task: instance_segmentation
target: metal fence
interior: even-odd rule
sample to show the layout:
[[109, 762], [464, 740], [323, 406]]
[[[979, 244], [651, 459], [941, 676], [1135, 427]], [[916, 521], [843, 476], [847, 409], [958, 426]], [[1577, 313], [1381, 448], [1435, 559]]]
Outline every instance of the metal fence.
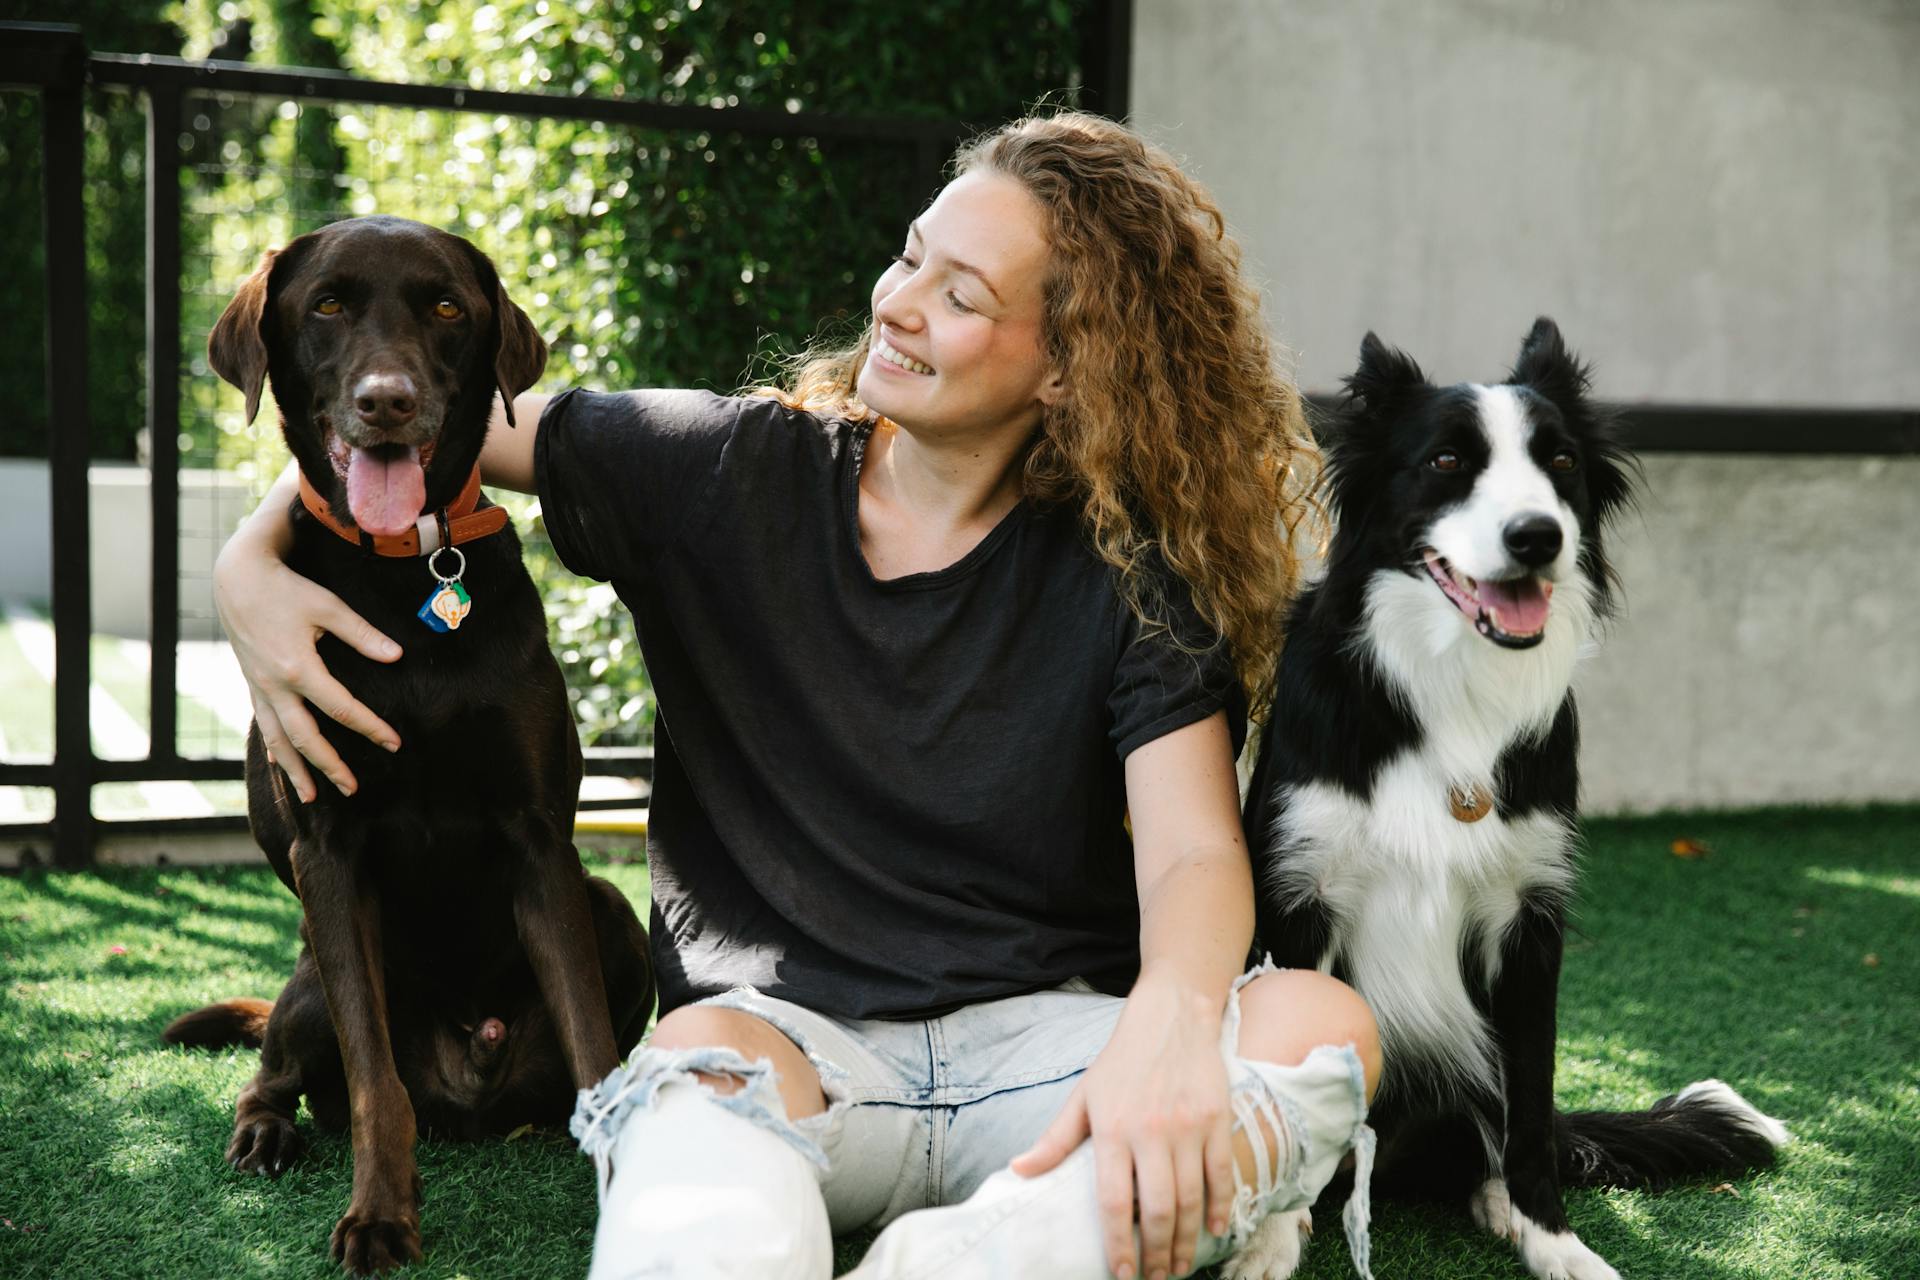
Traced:
[[[177, 677], [183, 618], [197, 629], [208, 623], [182, 595], [183, 580], [200, 597], [211, 562], [182, 565], [182, 465], [231, 466], [240, 438], [214, 430], [210, 420], [214, 379], [193, 376], [199, 338], [263, 244], [233, 247], [214, 225], [208, 195], [260, 160], [245, 153], [246, 119], [331, 112], [334, 133], [353, 113], [396, 112], [444, 131], [448, 121], [484, 117], [504, 128], [571, 122], [697, 139], [720, 136], [787, 140], [792, 146], [884, 147], [915, 190], [930, 193], [963, 126], [953, 121], [871, 118], [374, 82], [340, 72], [88, 53], [77, 28], [9, 23], [0, 33], [0, 85], [38, 94], [42, 121], [47, 387], [52, 508], [53, 751], [51, 762], [0, 761], [0, 786], [52, 790], [51, 821], [0, 824], [0, 842], [51, 846], [58, 867], [89, 866], [102, 827], [90, 803], [99, 784], [238, 780], [242, 766], [232, 743], [183, 733]], [[88, 96], [105, 91], [143, 103], [146, 119], [145, 426], [151, 505], [151, 600], [147, 754], [139, 759], [101, 759], [91, 733], [92, 656], [86, 223], [83, 157]], [[281, 176], [272, 195], [286, 233], [354, 212], [371, 197], [294, 154], [277, 159]], [[1123, 114], [1129, 4], [1097, 4], [1082, 36], [1084, 101]], [[629, 742], [588, 751], [588, 772], [647, 778], [652, 767], [649, 744]], [[113, 822], [114, 832], [151, 834], [240, 829], [245, 820], [237, 815]], [[209, 549], [233, 525], [234, 510], [187, 513]]]

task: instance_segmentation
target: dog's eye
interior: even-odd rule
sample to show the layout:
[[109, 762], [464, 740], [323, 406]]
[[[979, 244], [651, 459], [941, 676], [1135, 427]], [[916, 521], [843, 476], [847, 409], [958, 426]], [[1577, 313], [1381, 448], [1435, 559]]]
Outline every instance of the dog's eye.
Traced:
[[1577, 459], [1572, 452], [1563, 450], [1554, 454], [1550, 460], [1549, 465], [1552, 470], [1559, 472], [1571, 472], [1577, 468]]
[[324, 316], [331, 316], [339, 314], [342, 309], [342, 303], [332, 295], [322, 295], [314, 303], [314, 312]]
[[1443, 450], [1430, 457], [1427, 464], [1433, 470], [1443, 472], [1450, 472], [1457, 471], [1462, 465], [1461, 460], [1458, 454], [1449, 450]]
[[463, 314], [461, 307], [451, 298], [443, 298], [435, 305], [434, 314], [440, 318], [447, 320], [459, 319]]

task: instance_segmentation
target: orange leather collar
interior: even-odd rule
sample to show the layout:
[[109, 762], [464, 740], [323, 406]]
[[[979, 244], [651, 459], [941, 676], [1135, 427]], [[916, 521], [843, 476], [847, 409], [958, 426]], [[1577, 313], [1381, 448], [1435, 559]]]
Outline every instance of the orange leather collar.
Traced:
[[[325, 499], [310, 485], [303, 471], [299, 478], [299, 493], [304, 507], [316, 520], [342, 538], [384, 557], [406, 558], [430, 555], [444, 545], [457, 545], [495, 533], [507, 526], [508, 512], [501, 506], [477, 507], [481, 492], [479, 469], [476, 465], [453, 503], [442, 510], [421, 515], [413, 529], [401, 535], [371, 535], [333, 517]], [[443, 527], [447, 538], [441, 540]]]

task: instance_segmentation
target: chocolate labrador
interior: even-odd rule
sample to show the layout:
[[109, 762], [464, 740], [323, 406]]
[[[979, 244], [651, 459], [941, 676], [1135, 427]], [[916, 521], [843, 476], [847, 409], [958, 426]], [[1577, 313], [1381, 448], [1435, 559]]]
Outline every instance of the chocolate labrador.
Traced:
[[642, 925], [616, 888], [585, 873], [570, 838], [583, 762], [560, 670], [547, 645], [543, 608], [506, 515], [479, 494], [477, 462], [497, 388], [508, 406], [544, 369], [547, 348], [483, 254], [462, 239], [401, 218], [369, 217], [334, 223], [268, 255], [221, 316], [208, 342], [211, 367], [244, 392], [250, 422], [268, 378], [301, 479], [289, 565], [330, 590], [405, 649], [397, 663], [377, 664], [328, 636], [319, 645], [330, 672], [399, 734], [403, 746], [391, 755], [321, 714], [315, 717], [360, 784], [351, 797], [327, 788], [302, 805], [252, 730], [245, 765], [251, 829], [281, 879], [302, 900], [302, 953], [277, 1002], [235, 1001], [183, 1015], [164, 1034], [175, 1043], [260, 1042], [261, 1069], [240, 1094], [228, 1160], [241, 1169], [278, 1175], [296, 1150], [295, 1113], [303, 1092], [319, 1125], [350, 1128], [354, 1166], [352, 1200], [330, 1237], [333, 1257], [356, 1275], [382, 1271], [420, 1257], [419, 1188], [413, 1155], [416, 1130], [467, 1137], [565, 1117], [576, 1090], [599, 1081], [642, 1034], [655, 996]]

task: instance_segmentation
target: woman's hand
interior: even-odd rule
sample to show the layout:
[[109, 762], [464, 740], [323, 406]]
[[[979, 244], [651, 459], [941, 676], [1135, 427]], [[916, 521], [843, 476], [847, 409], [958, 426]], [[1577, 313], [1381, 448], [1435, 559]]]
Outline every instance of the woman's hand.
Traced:
[[390, 662], [400, 657], [401, 648], [351, 610], [338, 597], [287, 567], [280, 552], [290, 488], [277, 484], [251, 522], [230, 540], [214, 567], [215, 606], [249, 688], [255, 716], [269, 759], [281, 767], [302, 802], [312, 802], [316, 793], [308, 763], [331, 780], [343, 794], [352, 794], [357, 782], [320, 731], [306, 704], [391, 751], [399, 747], [398, 735], [330, 675], [316, 652], [319, 635], [332, 634], [372, 660]]
[[[1053, 1167], [1090, 1135], [1093, 1143], [1099, 1203], [1109, 1269], [1122, 1280], [1183, 1275], [1193, 1267], [1202, 1223], [1215, 1235], [1226, 1234], [1234, 1191], [1234, 1167], [1226, 1068], [1219, 1051], [1221, 1004], [1148, 976], [1133, 989], [1109, 1043], [1080, 1082], [1066, 1106], [1031, 1149], [1011, 1162], [1015, 1172], [1031, 1178]], [[1137, 1204], [1141, 1256], [1135, 1257], [1133, 1226]]]

